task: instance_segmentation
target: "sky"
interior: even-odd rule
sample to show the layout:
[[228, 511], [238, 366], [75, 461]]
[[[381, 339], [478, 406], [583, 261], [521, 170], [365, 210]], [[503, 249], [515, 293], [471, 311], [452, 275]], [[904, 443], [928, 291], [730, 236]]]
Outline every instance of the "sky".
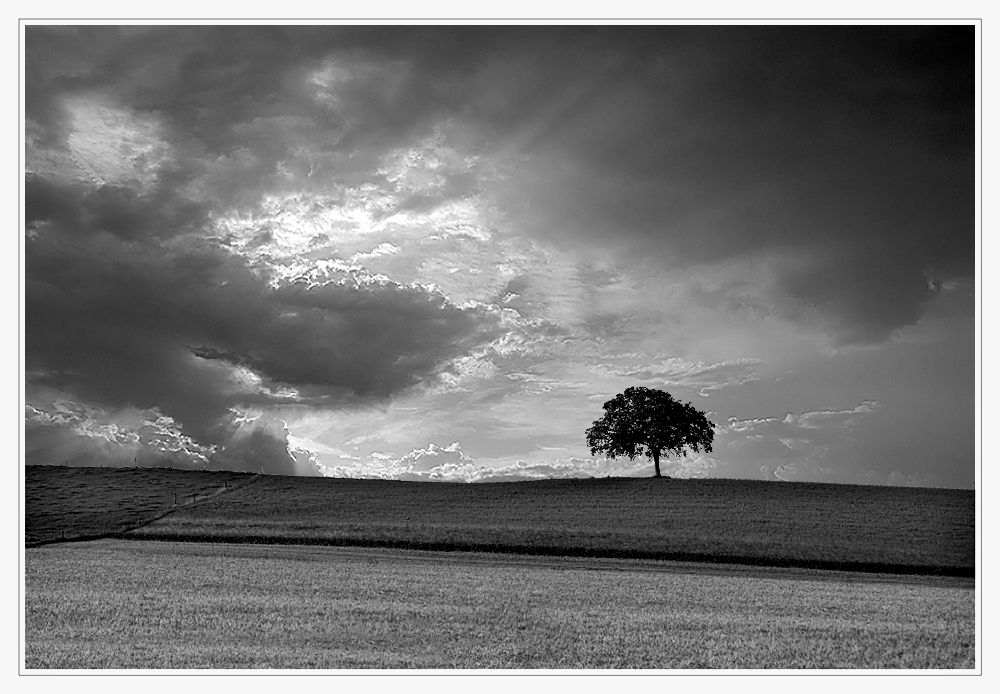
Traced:
[[631, 385], [661, 389], [705, 412], [715, 426], [714, 450], [660, 461], [666, 475], [972, 488], [975, 478], [976, 301], [975, 32], [974, 26], [646, 26], [26, 26], [24, 34], [24, 452], [26, 464], [162, 466], [322, 476], [470, 482], [565, 477], [652, 475], [652, 462], [590, 455], [584, 435], [607, 401]]

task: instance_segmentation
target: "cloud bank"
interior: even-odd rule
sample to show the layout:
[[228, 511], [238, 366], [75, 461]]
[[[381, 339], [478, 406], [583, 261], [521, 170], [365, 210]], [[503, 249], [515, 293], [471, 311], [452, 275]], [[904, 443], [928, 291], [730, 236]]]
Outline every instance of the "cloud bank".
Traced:
[[[549, 445], [556, 460], [576, 460], [567, 440], [589, 422], [585, 407], [636, 381], [702, 396], [726, 419], [740, 409], [731, 395], [764, 392], [775, 375], [800, 368], [805, 350], [881, 349], [895, 344], [970, 287], [974, 277], [974, 28], [969, 26], [745, 27], [27, 26], [25, 33], [25, 347], [31, 460], [126, 461], [320, 473], [310, 453], [364, 436], [330, 424], [309, 451], [294, 444], [316, 420], [375, 421], [381, 408], [409, 417], [379, 428], [358, 460], [392, 440], [385, 466], [407, 474], [476, 478], [467, 459], [432, 465], [433, 455], [398, 463], [428, 441], [458, 441], [510, 464]], [[801, 433], [822, 429], [815, 417], [773, 439], [828, 446]], [[837, 401], [890, 400], [854, 391]]]

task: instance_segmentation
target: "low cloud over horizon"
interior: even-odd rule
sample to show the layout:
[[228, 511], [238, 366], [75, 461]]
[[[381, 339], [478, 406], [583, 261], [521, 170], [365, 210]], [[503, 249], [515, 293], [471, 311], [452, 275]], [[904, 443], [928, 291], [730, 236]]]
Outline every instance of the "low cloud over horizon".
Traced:
[[670, 475], [971, 487], [975, 476], [975, 69], [974, 26], [93, 26], [26, 26], [24, 170], [25, 434], [27, 464], [154, 465], [292, 474], [459, 481], [650, 474], [650, 462], [592, 458], [583, 435], [606, 401], [632, 384], [664, 389], [706, 412], [718, 428], [713, 453], [664, 462]]

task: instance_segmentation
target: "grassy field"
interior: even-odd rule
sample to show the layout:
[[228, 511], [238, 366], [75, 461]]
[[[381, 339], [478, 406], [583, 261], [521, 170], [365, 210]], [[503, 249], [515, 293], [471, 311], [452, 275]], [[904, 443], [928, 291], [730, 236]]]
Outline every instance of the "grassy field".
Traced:
[[25, 542], [27, 546], [55, 540], [88, 538], [132, 529], [170, 510], [175, 501], [180, 505], [207, 498], [212, 494], [246, 484], [255, 477], [244, 473], [220, 472], [193, 472], [167, 469], [101, 468], [38, 466], [26, 466], [25, 471]]
[[262, 476], [255, 484], [189, 509], [183, 509], [128, 534], [141, 539], [380, 546], [406, 548], [694, 560], [873, 571], [933, 573], [970, 576], [975, 572], [975, 507], [973, 491], [732, 480], [610, 479], [537, 481], [478, 485]]
[[105, 540], [41, 547], [26, 551], [25, 663], [28, 668], [519, 668], [744, 668], [974, 668], [974, 591], [970, 580], [934, 577], [898, 577], [799, 570], [673, 564], [662, 562], [419, 552], [377, 549], [238, 545]]

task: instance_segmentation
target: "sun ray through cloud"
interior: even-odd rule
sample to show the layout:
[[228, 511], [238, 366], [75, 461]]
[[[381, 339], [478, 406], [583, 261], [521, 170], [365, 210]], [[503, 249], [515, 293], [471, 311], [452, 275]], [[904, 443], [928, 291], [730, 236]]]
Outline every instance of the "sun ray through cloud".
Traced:
[[589, 456], [583, 434], [607, 400], [631, 385], [664, 389], [708, 412], [720, 437], [714, 453], [674, 460], [672, 475], [969, 487], [974, 477], [975, 194], [973, 26], [372, 26], [154, 26], [27, 26], [25, 32], [25, 425], [28, 463], [139, 464], [293, 474], [477, 482], [513, 479], [649, 474], [643, 465]]

